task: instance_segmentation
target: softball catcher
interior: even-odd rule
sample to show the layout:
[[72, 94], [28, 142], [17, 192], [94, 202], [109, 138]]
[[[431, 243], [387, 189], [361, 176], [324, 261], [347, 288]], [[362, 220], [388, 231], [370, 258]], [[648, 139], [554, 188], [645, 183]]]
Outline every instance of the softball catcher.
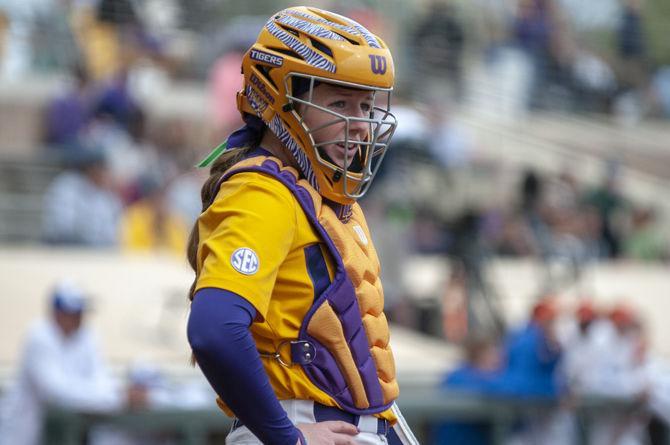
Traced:
[[196, 361], [219, 396], [218, 405], [235, 419], [227, 444], [417, 444], [395, 403], [399, 393], [384, 306], [379, 263], [358, 199], [367, 191], [385, 154], [397, 121], [389, 110], [394, 79], [393, 57], [385, 43], [358, 23], [340, 15], [310, 7], [295, 7], [278, 12], [268, 20], [253, 46], [245, 54], [242, 66], [244, 86], [236, 101], [246, 125], [232, 134], [200, 164], [211, 167], [211, 176], [202, 189], [203, 211], [190, 237], [189, 259], [197, 275], [190, 294], [192, 301], [187, 333]]

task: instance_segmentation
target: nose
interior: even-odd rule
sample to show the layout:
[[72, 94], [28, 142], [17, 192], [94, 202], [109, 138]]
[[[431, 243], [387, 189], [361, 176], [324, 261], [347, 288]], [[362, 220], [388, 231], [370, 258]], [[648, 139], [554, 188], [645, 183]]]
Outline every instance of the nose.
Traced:
[[354, 120], [355, 121], [350, 121], [349, 126], [349, 140], [355, 140], [362, 141], [367, 138], [368, 130], [368, 123]]
[[[369, 123], [363, 121], [355, 120], [349, 120], [349, 131], [350, 137], [354, 136], [358, 136], [358, 140], [363, 140], [367, 134], [368, 130]], [[368, 118], [368, 113], [364, 112], [360, 107], [356, 107], [356, 108], [348, 117], [355, 118]]]

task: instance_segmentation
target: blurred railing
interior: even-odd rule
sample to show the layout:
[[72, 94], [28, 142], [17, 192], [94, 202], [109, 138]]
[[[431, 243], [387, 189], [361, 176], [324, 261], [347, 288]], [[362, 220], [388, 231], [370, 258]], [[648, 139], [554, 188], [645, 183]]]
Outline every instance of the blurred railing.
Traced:
[[[189, 410], [167, 409], [131, 412], [109, 415], [90, 415], [61, 410], [50, 410], [45, 426], [45, 443], [52, 445], [80, 445], [92, 428], [104, 426], [135, 433], [147, 433], [168, 434], [174, 443], [185, 445], [216, 443], [226, 435], [232, 421], [214, 408], [210, 410]], [[521, 419], [537, 418], [557, 408], [556, 403], [540, 400], [514, 400], [494, 399], [453, 392], [437, 391], [433, 388], [409, 389], [398, 401], [403, 414], [421, 443], [429, 444], [431, 426], [446, 421], [479, 421], [491, 426], [492, 445], [503, 444], [515, 423]], [[636, 412], [641, 407], [630, 401], [606, 398], [586, 398], [575, 402], [571, 409], [576, 415], [577, 434], [572, 442], [567, 437], [565, 444], [587, 445], [589, 429], [593, 421], [604, 414], [628, 414]], [[666, 429], [662, 443], [670, 444], [669, 436]]]
[[40, 156], [32, 156], [24, 158], [5, 156], [0, 156], [0, 241], [9, 243], [26, 242], [35, 242], [40, 240], [42, 227], [42, 212], [44, 193], [50, 183], [62, 169], [62, 160], [54, 153], [45, 152]]
[[218, 435], [225, 437], [231, 426], [232, 420], [216, 409], [203, 410], [162, 409], [120, 413], [111, 415], [98, 415], [84, 414], [63, 410], [51, 410], [46, 418], [43, 443], [51, 445], [79, 445], [86, 443], [86, 437], [96, 427], [110, 428], [121, 431], [144, 434], [166, 434], [175, 438], [175, 442], [169, 442], [184, 445], [198, 445], [211, 443], [211, 437]]

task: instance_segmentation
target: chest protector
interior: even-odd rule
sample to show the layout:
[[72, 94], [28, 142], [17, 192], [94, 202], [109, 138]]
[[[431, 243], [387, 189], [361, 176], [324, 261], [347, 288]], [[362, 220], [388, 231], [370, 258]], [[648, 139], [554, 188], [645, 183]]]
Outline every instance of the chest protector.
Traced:
[[322, 204], [322, 198], [307, 181], [298, 179], [297, 171], [289, 167], [283, 167], [278, 158], [257, 156], [239, 162], [224, 174], [222, 182], [235, 173], [253, 171], [270, 175], [279, 181], [291, 191], [322, 240], [334, 262], [336, 268], [333, 280], [316, 299], [302, 322], [298, 339], [291, 342], [293, 364], [299, 364], [313, 383], [333, 398], [341, 408], [358, 415], [378, 413], [388, 409], [400, 393], [395, 375], [395, 365], [389, 342], [389, 328], [383, 309], [383, 292], [379, 276], [380, 268], [376, 252], [368, 235], [365, 219], [357, 202], [352, 207], [352, 215], [346, 223], [341, 221], [330, 207]]

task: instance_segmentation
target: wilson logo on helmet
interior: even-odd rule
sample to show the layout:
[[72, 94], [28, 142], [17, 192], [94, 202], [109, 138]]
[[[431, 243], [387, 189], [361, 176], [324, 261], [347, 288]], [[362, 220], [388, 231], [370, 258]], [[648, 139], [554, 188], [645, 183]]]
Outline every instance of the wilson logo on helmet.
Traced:
[[268, 91], [266, 87], [263, 83], [256, 75], [252, 73], [250, 77], [251, 84], [271, 103], [274, 104], [275, 100], [272, 94]]
[[374, 74], [382, 75], [386, 73], [387, 67], [387, 62], [385, 57], [380, 55], [369, 55], [371, 65], [371, 69]]

